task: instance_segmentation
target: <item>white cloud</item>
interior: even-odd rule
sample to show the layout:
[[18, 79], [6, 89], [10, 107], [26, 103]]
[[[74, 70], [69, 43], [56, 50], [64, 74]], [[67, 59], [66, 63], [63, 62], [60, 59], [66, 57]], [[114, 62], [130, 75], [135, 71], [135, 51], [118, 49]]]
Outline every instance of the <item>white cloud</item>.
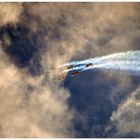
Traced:
[[112, 122], [115, 122], [116, 126], [118, 130], [118, 134], [116, 135], [120, 135], [129, 133], [133, 132], [138, 133], [140, 133], [140, 125], [139, 127], [140, 121], [139, 117], [140, 113], [140, 88], [139, 86], [136, 90], [131, 93], [130, 92], [130, 96], [120, 104], [117, 110], [118, 111], [114, 111], [111, 118]]

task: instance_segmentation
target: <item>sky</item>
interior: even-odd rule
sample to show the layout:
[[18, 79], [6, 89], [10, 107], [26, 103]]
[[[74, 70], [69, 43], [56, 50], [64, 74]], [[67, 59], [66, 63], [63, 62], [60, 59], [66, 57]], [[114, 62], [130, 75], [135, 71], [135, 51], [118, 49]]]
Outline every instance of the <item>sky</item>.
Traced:
[[80, 60], [101, 56], [124, 51], [135, 50], [139, 50], [140, 40], [140, 3], [134, 3], [78, 3], [0, 3], [0, 92], [0, 137], [33, 137], [44, 138], [42, 137], [64, 138], [68, 137], [73, 138], [82, 138], [107, 137], [112, 138], [125, 137], [140, 137], [140, 121], [139, 117], [140, 113], [140, 80], [138, 76], [131, 76], [126, 74], [122, 74], [112, 71], [103, 71], [99, 70], [93, 71], [85, 71], [74, 77], [69, 76], [69, 73], [65, 73], [64, 78], [60, 79], [60, 73], [52, 68], [71, 61]]

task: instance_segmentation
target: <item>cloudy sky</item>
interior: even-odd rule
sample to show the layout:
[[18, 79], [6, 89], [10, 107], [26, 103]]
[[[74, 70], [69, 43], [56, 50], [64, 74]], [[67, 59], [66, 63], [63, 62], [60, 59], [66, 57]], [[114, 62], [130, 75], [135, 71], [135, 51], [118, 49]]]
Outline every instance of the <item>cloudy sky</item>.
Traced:
[[70, 77], [68, 74], [64, 75], [64, 79], [59, 80], [60, 74], [55, 71], [47, 71], [47, 70], [73, 60], [78, 60], [120, 52], [121, 51], [136, 50], [140, 49], [140, 3], [0, 3], [0, 137], [81, 137], [140, 137], [140, 79], [136, 76], [129, 76], [125, 74], [120, 74], [110, 71], [86, 71], [75, 77]]

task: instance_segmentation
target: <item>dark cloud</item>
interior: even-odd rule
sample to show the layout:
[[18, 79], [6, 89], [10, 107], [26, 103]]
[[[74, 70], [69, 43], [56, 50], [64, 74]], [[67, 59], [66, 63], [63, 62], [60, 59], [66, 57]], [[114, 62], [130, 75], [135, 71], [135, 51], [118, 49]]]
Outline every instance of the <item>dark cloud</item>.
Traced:
[[[29, 71], [34, 75], [40, 73], [41, 67], [39, 58], [38, 49], [36, 45], [37, 43], [37, 35], [31, 33], [29, 28], [28, 27], [23, 25], [19, 23], [19, 24], [14, 25], [10, 24], [5, 25], [0, 28], [0, 37], [3, 49], [7, 54], [9, 57], [10, 61], [14, 63], [17, 67], [22, 68], [28, 67]], [[8, 42], [10, 43], [7, 43]]]

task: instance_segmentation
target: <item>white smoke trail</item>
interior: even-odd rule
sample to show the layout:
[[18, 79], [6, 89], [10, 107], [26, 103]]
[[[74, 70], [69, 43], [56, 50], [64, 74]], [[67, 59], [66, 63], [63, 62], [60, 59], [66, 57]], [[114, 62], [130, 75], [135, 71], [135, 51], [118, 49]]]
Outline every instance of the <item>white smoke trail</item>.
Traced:
[[140, 51], [136, 50], [137, 51], [131, 51], [123, 52], [112, 54], [105, 56], [104, 56], [93, 58], [88, 59], [79, 61], [75, 61], [68, 63], [62, 65], [57, 68], [73, 65], [82, 65], [86, 64], [91, 63], [95, 64], [100, 62], [101, 60], [101, 62], [106, 61], [110, 59], [111, 60], [140, 60]]
[[111, 62], [110, 62], [102, 64], [96, 65], [92, 67], [83, 69], [81, 72], [87, 70], [99, 69], [108, 70], [114, 70], [120, 73], [124, 73], [124, 72], [131, 75], [135, 75], [140, 76], [140, 62], [136, 61], [113, 61]]
[[[127, 74], [134, 75], [139, 75], [140, 77], [140, 51], [127, 51], [129, 52], [124, 52], [112, 54], [106, 56], [98, 57], [86, 60], [81, 61], [77, 61], [68, 63], [65, 64], [60, 66], [60, 67], [73, 65], [73, 68], [68, 69], [63, 71], [62, 73], [64, 73], [76, 70], [83, 72], [82, 71], [97, 69], [111, 70], [115, 70], [122, 73], [122, 72], [126, 72]], [[92, 64], [91, 66], [87, 67], [88, 64]]]

